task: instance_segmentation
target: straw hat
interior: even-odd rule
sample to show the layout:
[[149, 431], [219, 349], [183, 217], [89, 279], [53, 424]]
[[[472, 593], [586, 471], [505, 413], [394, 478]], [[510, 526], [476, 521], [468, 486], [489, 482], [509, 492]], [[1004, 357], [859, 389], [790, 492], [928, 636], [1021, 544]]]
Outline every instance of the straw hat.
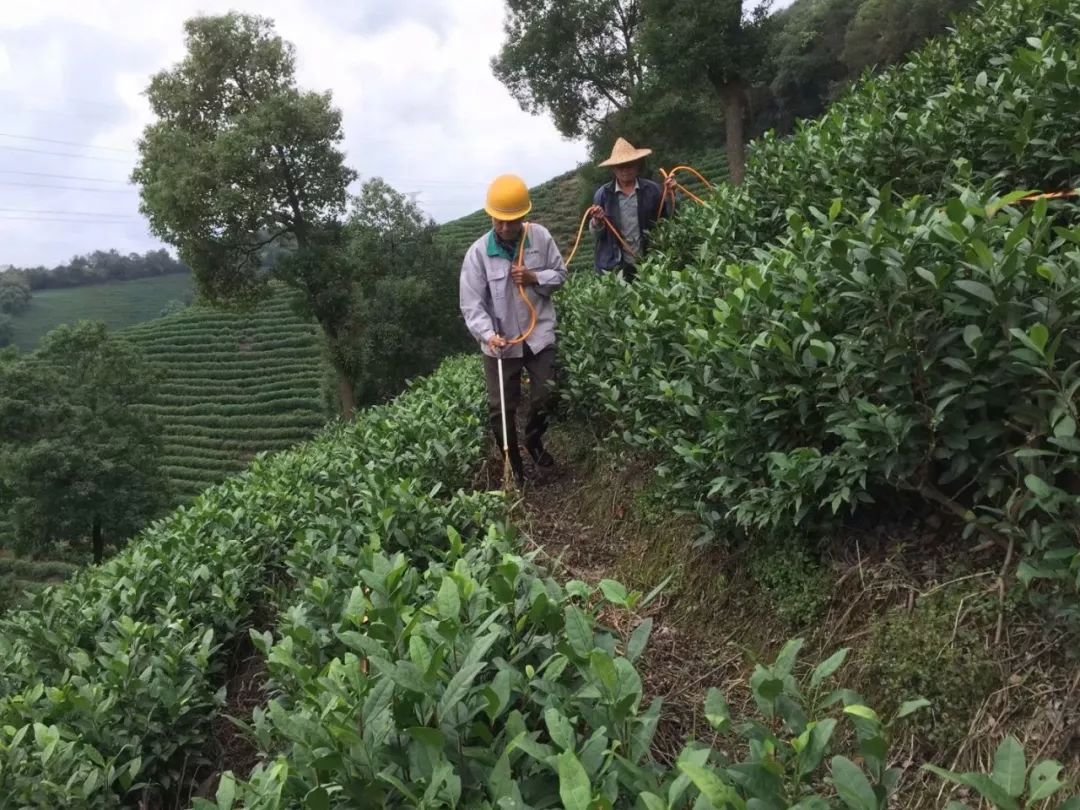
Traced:
[[652, 153], [652, 149], [640, 149], [636, 148], [626, 140], [620, 137], [615, 142], [610, 158], [598, 164], [600, 167], [614, 166], [632, 163], [642, 159]]

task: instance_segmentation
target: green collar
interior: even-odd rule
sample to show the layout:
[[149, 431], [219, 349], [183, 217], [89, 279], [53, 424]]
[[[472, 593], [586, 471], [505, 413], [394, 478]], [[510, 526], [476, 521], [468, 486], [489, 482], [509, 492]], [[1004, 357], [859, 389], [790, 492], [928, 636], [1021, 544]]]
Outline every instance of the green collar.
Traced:
[[[510, 255], [499, 243], [495, 236], [494, 228], [488, 233], [487, 248], [487, 255], [490, 257], [502, 257], [512, 262], [516, 259], [516, 256]], [[531, 248], [531, 237], [526, 231], [525, 240], [525, 249]]]

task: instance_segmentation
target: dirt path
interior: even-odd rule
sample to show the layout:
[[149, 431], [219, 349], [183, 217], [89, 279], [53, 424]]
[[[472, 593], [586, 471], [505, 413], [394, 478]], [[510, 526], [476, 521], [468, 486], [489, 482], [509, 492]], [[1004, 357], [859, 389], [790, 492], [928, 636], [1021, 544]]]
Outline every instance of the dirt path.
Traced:
[[[672, 764], [689, 738], [712, 739], [711, 730], [704, 721], [703, 705], [710, 686], [731, 691], [741, 689], [743, 672], [742, 653], [728, 644], [730, 639], [706, 638], [686, 627], [673, 610], [673, 600], [663, 593], [636, 614], [610, 610], [601, 618], [622, 636], [624, 643], [641, 623], [650, 619], [653, 625], [648, 645], [637, 665], [644, 687], [643, 707], [659, 696], [663, 702], [662, 718], [654, 744], [654, 755], [663, 763]], [[629, 506], [621, 500], [619, 487], [612, 487], [611, 504], [587, 503], [590, 475], [566, 455], [566, 447], [557, 448], [561, 462], [553, 472], [532, 470], [532, 480], [518, 509], [529, 546], [538, 550], [560, 580], [578, 579], [595, 586], [602, 579], [621, 580], [629, 555], [624, 529], [619, 522]], [[592, 523], [587, 516], [598, 509], [610, 509], [610, 520], [603, 517]], [[556, 437], [556, 444], [566, 444], [566, 437]]]

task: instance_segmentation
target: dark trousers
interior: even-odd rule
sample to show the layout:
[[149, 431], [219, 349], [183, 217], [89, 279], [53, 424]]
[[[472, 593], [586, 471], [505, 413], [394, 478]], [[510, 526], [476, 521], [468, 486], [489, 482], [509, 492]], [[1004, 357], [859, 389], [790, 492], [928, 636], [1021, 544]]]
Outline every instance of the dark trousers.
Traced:
[[[556, 355], [555, 346], [550, 346], [537, 353], [533, 353], [526, 344], [523, 348], [524, 356], [516, 358], [503, 358], [502, 365], [507, 427], [507, 442], [511, 463], [515, 473], [520, 477], [523, 468], [517, 439], [516, 414], [521, 398], [521, 377], [523, 369], [528, 371], [531, 387], [529, 406], [525, 430], [525, 447], [530, 450], [542, 449], [542, 437], [547, 427], [547, 418], [554, 390], [555, 363]], [[491, 428], [501, 451], [503, 447], [502, 420], [499, 390], [498, 359], [485, 355], [485, 375]]]

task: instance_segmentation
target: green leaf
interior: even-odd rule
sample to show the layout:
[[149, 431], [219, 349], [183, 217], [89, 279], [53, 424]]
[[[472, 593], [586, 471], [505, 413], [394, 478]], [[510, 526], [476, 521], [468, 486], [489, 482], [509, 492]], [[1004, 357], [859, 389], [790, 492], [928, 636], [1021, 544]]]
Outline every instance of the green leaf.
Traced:
[[559, 794], [565, 810], [587, 810], [592, 797], [590, 781], [585, 769], [572, 751], [567, 751], [558, 755], [557, 762], [557, 768], [559, 780]]
[[551, 740], [561, 749], [565, 751], [573, 751], [575, 747], [575, 734], [571, 723], [559, 710], [553, 707], [548, 707], [544, 713], [544, 718]]
[[1029, 786], [1030, 795], [1028, 799], [1027, 806], [1055, 795], [1064, 785], [1058, 778], [1063, 767], [1060, 763], [1052, 760], [1046, 760], [1038, 764], [1032, 769]]
[[627, 645], [625, 658], [634, 663], [640, 657], [646, 646], [653, 627], [653, 618], [647, 618], [633, 631]]
[[808, 745], [800, 753], [800, 758], [802, 762], [802, 772], [811, 773], [818, 768], [828, 750], [829, 744], [834, 733], [837, 722], [834, 718], [826, 718], [816, 723], [809, 733]]
[[443, 733], [437, 729], [424, 726], [415, 726], [407, 729], [408, 735], [413, 739], [437, 751], [441, 751], [445, 746], [445, 737]]
[[590, 670], [600, 682], [609, 697], [614, 700], [618, 697], [619, 687], [618, 674], [612, 659], [605, 651], [597, 649], [590, 653]]
[[1010, 796], [1014, 798], [1021, 796], [1024, 790], [1027, 768], [1023, 747], [1015, 737], [1009, 735], [998, 747], [994, 756], [994, 763], [991, 778]]
[[992, 289], [983, 283], [966, 279], [962, 279], [955, 282], [956, 286], [966, 293], [989, 303], [993, 304], [996, 300]]
[[236, 783], [234, 775], [231, 771], [227, 771], [221, 776], [216, 794], [216, 799], [218, 810], [231, 810], [235, 804], [236, 794]]
[[1020, 810], [1019, 805], [1003, 788], [986, 775], [975, 773], [966, 773], [960, 774], [948, 771], [932, 764], [925, 764], [922, 769], [928, 770], [944, 780], [974, 788], [986, 800], [996, 805], [999, 810]]
[[796, 638], [788, 641], [778, 654], [773, 668], [776, 674], [780, 677], [785, 677], [791, 673], [797, 660], [798, 655], [804, 644], [804, 639], [800, 638]]
[[1056, 439], [1067, 439], [1075, 437], [1077, 425], [1075, 420], [1070, 416], [1065, 416], [1058, 421], [1054, 428], [1053, 432]]
[[723, 693], [714, 687], [708, 690], [705, 706], [706, 719], [715, 730], [721, 733], [725, 732], [730, 728], [731, 722], [730, 708]]
[[746, 805], [733, 787], [723, 782], [715, 772], [707, 767], [690, 761], [679, 761], [678, 767], [690, 780], [706, 799], [716, 808], [723, 808], [731, 806], [742, 810]]
[[830, 341], [820, 341], [813, 338], [810, 342], [810, 352], [815, 358], [830, 365], [836, 353], [836, 346]]
[[920, 698], [914, 700], [906, 701], [901, 705], [896, 714], [894, 719], [898, 720], [906, 717], [921, 709], [931, 705], [930, 701], [924, 698]]
[[627, 607], [628, 592], [622, 584], [610, 579], [604, 579], [598, 584], [601, 590], [608, 601], [621, 607]]
[[842, 756], [834, 756], [830, 763], [833, 782], [840, 797], [850, 810], [878, 810], [879, 804], [873, 789], [865, 775], [853, 762]]
[[1046, 326], [1041, 323], [1035, 323], [1028, 332], [1028, 336], [1031, 342], [1037, 347], [1040, 354], [1044, 353], [1045, 348], [1049, 339], [1049, 332]]
[[440, 723], [455, 706], [463, 700], [476, 676], [486, 666], [482, 661], [462, 667], [451, 679], [439, 701], [437, 709], [437, 716]]
[[980, 328], [973, 324], [968, 324], [963, 331], [963, 339], [966, 345], [970, 348], [972, 352], [977, 352], [977, 342], [982, 338], [982, 332]]
[[667, 810], [668, 806], [666, 802], [661, 798], [653, 793], [646, 792], [639, 795], [639, 798], [645, 806], [646, 810]]
[[565, 607], [565, 631], [572, 650], [581, 658], [587, 658], [594, 647], [594, 641], [592, 628], [586, 614], [580, 609], [573, 605]]
[[1053, 491], [1049, 485], [1038, 476], [1033, 474], [1028, 474], [1024, 480], [1027, 487], [1037, 498], [1044, 499], [1051, 497]]
[[830, 207], [828, 217], [831, 222], [835, 220], [842, 210], [842, 198], [835, 198]]
[[1026, 347], [1040, 356], [1044, 355], [1043, 348], [1033, 341], [1029, 335], [1019, 328], [1010, 328], [1009, 333]]
[[967, 209], [961, 200], [954, 198], [948, 201], [946, 205], [946, 212], [949, 219], [956, 224], [962, 224], [968, 215]]
[[879, 717], [874, 710], [864, 705], [856, 704], [844, 707], [844, 713], [876, 723], [880, 723]]
[[436, 605], [439, 615], [444, 618], [457, 618], [460, 613], [460, 599], [457, 586], [453, 579], [449, 576], [445, 576], [442, 581], [441, 585], [436, 598]]
[[849, 652], [849, 648], [844, 648], [839, 650], [816, 667], [811, 677], [810, 684], [812, 688], [817, 689], [843, 665]]
[[325, 789], [320, 786], [309, 791], [304, 800], [304, 807], [310, 810], [329, 810], [331, 805], [329, 795]]

